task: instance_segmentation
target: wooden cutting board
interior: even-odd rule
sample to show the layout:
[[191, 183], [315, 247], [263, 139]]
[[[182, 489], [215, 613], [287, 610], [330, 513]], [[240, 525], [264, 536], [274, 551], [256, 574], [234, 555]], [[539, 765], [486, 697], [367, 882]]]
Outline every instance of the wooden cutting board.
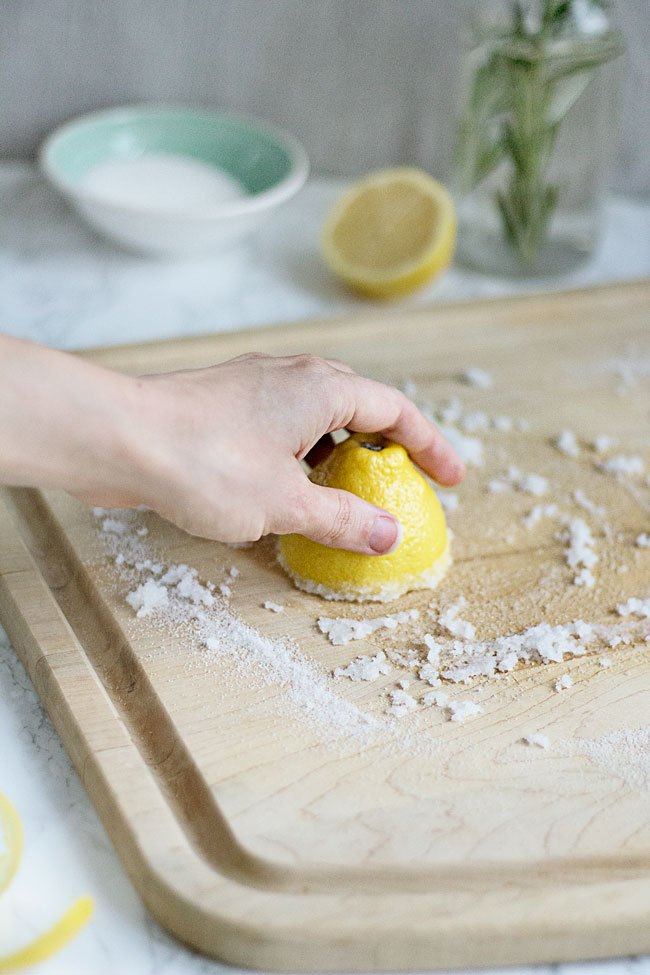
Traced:
[[[599, 666], [602, 650], [562, 664], [532, 667], [448, 692], [480, 703], [484, 713], [463, 723], [450, 722], [441, 708], [425, 707], [400, 719], [385, 715], [386, 693], [404, 675], [397, 669], [373, 684], [331, 678], [333, 668], [390, 643], [385, 635], [334, 648], [314, 625], [319, 615], [376, 616], [387, 610], [328, 603], [294, 590], [275, 563], [270, 540], [243, 551], [188, 537], [149, 512], [132, 516], [141, 542], [163, 562], [193, 565], [201, 581], [230, 582], [232, 610], [261, 636], [292, 639], [294, 649], [267, 662], [254, 650], [205, 652], [189, 624], [163, 626], [136, 617], [124, 600], [129, 586], [108, 555], [94, 514], [60, 493], [5, 489], [0, 498], [0, 615], [132, 879], [154, 916], [180, 939], [202, 951], [234, 963], [276, 969], [408, 969], [564, 960], [650, 951], [650, 663], [647, 643], [609, 649], [610, 667]], [[437, 307], [409, 314], [392, 309], [349, 319], [95, 351], [88, 358], [119, 369], [144, 372], [205, 365], [254, 349], [279, 354], [306, 352], [343, 359], [379, 379], [416, 382], [418, 398], [439, 403], [458, 395], [464, 409], [515, 418], [515, 429], [480, 432], [486, 464], [471, 469], [450, 522], [454, 532], [454, 566], [433, 601], [438, 609], [465, 595], [465, 615], [486, 639], [545, 621], [621, 622], [611, 610], [630, 596], [650, 596], [650, 551], [634, 547], [635, 536], [650, 529], [650, 491], [644, 479], [620, 481], [601, 472], [590, 442], [600, 432], [616, 437], [618, 453], [641, 455], [650, 474], [650, 282], [558, 295]], [[551, 522], [527, 530], [522, 520], [537, 499], [521, 493], [491, 494], [485, 486], [511, 463], [549, 478], [547, 501], [567, 506], [577, 486], [606, 512], [598, 517], [580, 510], [595, 534], [600, 559], [593, 590], [576, 587]], [[561, 455], [550, 440], [567, 427], [582, 441], [578, 459]], [[458, 381], [469, 365], [490, 370], [495, 385], [486, 391]], [[419, 645], [422, 621], [388, 634], [396, 646]], [[425, 621], [431, 594], [411, 594], [389, 609], [418, 608]], [[359, 713], [373, 716], [379, 731], [365, 739], [348, 720]], [[310, 716], [305, 691], [313, 677], [324, 696]], [[548, 750], [521, 743], [533, 731], [549, 736]], [[574, 686], [557, 694], [553, 682], [568, 671]], [[267, 598], [286, 607], [280, 615], [261, 608]], [[411, 677], [410, 692], [420, 698], [427, 687]]]

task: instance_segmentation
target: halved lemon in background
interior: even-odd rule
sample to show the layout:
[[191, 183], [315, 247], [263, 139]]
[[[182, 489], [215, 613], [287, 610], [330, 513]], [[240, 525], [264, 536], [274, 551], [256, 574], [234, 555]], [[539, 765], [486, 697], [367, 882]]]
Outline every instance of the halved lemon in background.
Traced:
[[382, 556], [370, 556], [328, 547], [295, 534], [280, 537], [277, 558], [298, 587], [326, 598], [359, 601], [389, 601], [413, 589], [435, 588], [444, 575], [450, 563], [449, 539], [443, 510], [433, 489], [413, 464], [403, 447], [374, 434], [355, 434], [336, 446], [330, 455], [311, 472], [310, 479], [316, 484], [347, 490], [395, 515], [403, 526], [402, 542], [393, 553]]
[[408, 167], [399, 167], [373, 172], [350, 188], [337, 202], [326, 221], [321, 241], [323, 257], [332, 271], [358, 292], [375, 298], [390, 298], [414, 292], [450, 265], [455, 247], [457, 222], [453, 202], [449, 193], [442, 185], [422, 170]]

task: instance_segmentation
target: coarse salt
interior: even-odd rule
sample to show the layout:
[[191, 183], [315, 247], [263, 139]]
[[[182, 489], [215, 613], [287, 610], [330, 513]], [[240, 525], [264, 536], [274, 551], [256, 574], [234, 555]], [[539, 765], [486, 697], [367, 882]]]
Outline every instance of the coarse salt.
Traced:
[[513, 419], [511, 417], [504, 415], [498, 415], [492, 419], [492, 427], [499, 432], [505, 433], [509, 432], [513, 429], [514, 423]]
[[530, 529], [534, 527], [543, 519], [547, 519], [560, 517], [560, 512], [556, 504], [551, 503], [549, 504], [542, 504], [534, 506], [524, 519], [524, 524], [526, 528]]
[[465, 599], [460, 599], [454, 604], [443, 611], [438, 617], [437, 621], [439, 625], [453, 636], [461, 637], [466, 640], [470, 640], [474, 639], [476, 633], [475, 626], [471, 623], [459, 617], [458, 615], [465, 605]]
[[573, 581], [576, 586], [590, 589], [594, 588], [596, 580], [590, 569], [582, 568], [576, 574]]
[[451, 513], [457, 510], [459, 506], [459, 499], [457, 494], [452, 492], [440, 492], [438, 496], [441, 506], [446, 513]]
[[469, 434], [488, 431], [490, 429], [491, 423], [489, 416], [484, 411], [470, 411], [463, 416], [460, 422], [463, 431]]
[[152, 579], [150, 579], [140, 585], [126, 596], [126, 601], [136, 612], [136, 616], [140, 618], [149, 616], [156, 611], [168, 605], [169, 599], [168, 588]]
[[480, 467], [484, 465], [483, 442], [477, 438], [470, 436], [464, 434], [456, 428], [445, 423], [440, 425], [440, 429], [444, 436], [449, 442], [463, 462], [471, 466]]
[[336, 668], [333, 672], [333, 676], [337, 678], [346, 677], [355, 682], [365, 681], [372, 682], [376, 680], [382, 675], [387, 675], [392, 670], [384, 651], [379, 651], [376, 655], [372, 656], [364, 655], [359, 656], [354, 659], [345, 667]]
[[503, 477], [490, 481], [488, 485], [488, 490], [492, 493], [503, 493], [511, 488], [515, 488], [523, 493], [527, 493], [539, 497], [547, 493], [549, 485], [546, 478], [538, 474], [533, 473], [529, 474], [524, 474], [516, 467], [512, 465], [508, 469], [507, 473]]
[[483, 708], [475, 702], [468, 700], [452, 700], [447, 705], [450, 715], [451, 722], [463, 722], [468, 718], [479, 714], [483, 712]]
[[615, 444], [615, 440], [607, 434], [600, 434], [593, 440], [593, 448], [598, 453], [604, 453], [610, 449]]
[[646, 599], [642, 599], [635, 597], [630, 597], [626, 603], [617, 605], [616, 610], [621, 617], [636, 616], [643, 618], [650, 618], [650, 598]]
[[433, 636], [429, 634], [425, 634], [423, 637], [423, 641], [427, 649], [427, 662], [433, 666], [437, 666], [440, 658], [441, 648], [439, 644], [434, 640]]
[[617, 455], [610, 458], [600, 464], [600, 470], [620, 476], [635, 476], [644, 474], [644, 464], [642, 458], [638, 456]]
[[389, 692], [390, 705], [387, 709], [387, 713], [391, 714], [398, 717], [401, 717], [417, 708], [417, 701], [409, 694], [404, 690], [398, 688]]
[[574, 584], [590, 588], [594, 585], [592, 573], [586, 574], [581, 570], [590, 570], [598, 561], [598, 556], [594, 549], [595, 541], [589, 528], [584, 519], [577, 517], [569, 519], [566, 531], [562, 533], [560, 537], [566, 544], [566, 560], [569, 567], [575, 571]]
[[571, 430], [563, 430], [553, 443], [559, 451], [565, 455], [574, 458], [578, 458], [580, 451], [579, 445], [575, 435]]
[[543, 476], [536, 474], [528, 474], [521, 477], [517, 485], [519, 490], [537, 497], [541, 496], [547, 493], [548, 489], [548, 480]]
[[635, 544], [638, 548], [650, 549], [650, 533], [641, 533], [636, 537]]
[[336, 618], [320, 617], [317, 622], [319, 630], [326, 635], [333, 645], [344, 645], [353, 640], [363, 639], [379, 629], [385, 628], [391, 630], [395, 629], [400, 624], [415, 619], [419, 616], [419, 610], [407, 610], [384, 616], [368, 619], [357, 620], [348, 618]]
[[569, 674], [564, 674], [554, 682], [554, 690], [558, 693], [565, 689], [570, 689], [573, 685], [573, 681]]
[[418, 672], [419, 678], [433, 687], [441, 685], [438, 668], [429, 663], [425, 663], [420, 668]]
[[263, 604], [263, 608], [272, 612], [276, 614], [283, 613], [285, 608], [284, 606], [270, 600], [266, 600]]
[[462, 376], [463, 381], [469, 385], [483, 389], [487, 389], [492, 387], [494, 383], [492, 375], [483, 368], [473, 367], [466, 370]]
[[587, 497], [582, 489], [578, 488], [573, 491], [573, 499], [579, 506], [593, 515], [600, 518], [604, 517], [605, 513], [605, 507], [596, 504]]

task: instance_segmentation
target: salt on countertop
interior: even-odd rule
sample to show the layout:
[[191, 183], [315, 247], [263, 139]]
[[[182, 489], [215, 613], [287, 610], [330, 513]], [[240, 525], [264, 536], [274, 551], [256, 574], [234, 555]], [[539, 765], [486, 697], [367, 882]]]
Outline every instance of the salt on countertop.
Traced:
[[467, 369], [462, 375], [463, 381], [469, 385], [483, 389], [489, 389], [495, 384], [492, 376], [487, 370], [477, 367], [473, 367]]
[[554, 442], [557, 449], [566, 456], [573, 458], [578, 458], [580, 451], [579, 445], [575, 435], [571, 430], [563, 430]]
[[372, 618], [361, 619], [320, 617], [317, 622], [319, 630], [326, 635], [333, 645], [344, 645], [353, 640], [363, 639], [380, 629], [394, 630], [400, 624], [415, 619], [419, 616], [419, 610], [407, 610], [388, 615]]
[[364, 681], [372, 682], [378, 679], [380, 675], [385, 675], [389, 674], [391, 670], [391, 666], [384, 652], [380, 650], [376, 655], [372, 656], [366, 655], [361, 655], [355, 658], [345, 667], [338, 667], [333, 672], [334, 678], [346, 677], [355, 682]]

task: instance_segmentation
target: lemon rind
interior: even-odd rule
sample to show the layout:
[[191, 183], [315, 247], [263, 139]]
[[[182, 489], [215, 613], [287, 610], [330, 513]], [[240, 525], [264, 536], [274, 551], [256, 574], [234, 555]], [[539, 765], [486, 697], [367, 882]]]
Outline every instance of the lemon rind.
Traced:
[[417, 574], [410, 575], [398, 581], [387, 583], [378, 590], [367, 587], [347, 587], [341, 590], [333, 590], [313, 580], [301, 576], [288, 566], [279, 545], [276, 550], [277, 561], [290, 578], [296, 587], [312, 595], [316, 595], [329, 601], [364, 602], [390, 602], [411, 591], [436, 588], [445, 576], [452, 562], [450, 544], [446, 548], [432, 566]]

